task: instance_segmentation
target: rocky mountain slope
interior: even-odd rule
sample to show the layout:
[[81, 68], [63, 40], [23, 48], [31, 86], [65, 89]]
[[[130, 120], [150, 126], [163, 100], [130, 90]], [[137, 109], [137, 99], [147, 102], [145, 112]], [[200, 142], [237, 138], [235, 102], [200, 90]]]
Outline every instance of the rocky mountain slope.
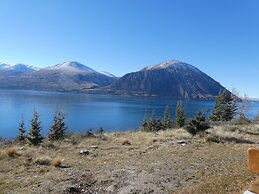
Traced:
[[146, 67], [140, 71], [129, 73], [122, 77], [110, 86], [106, 87], [104, 90], [107, 92], [116, 94], [133, 95], [155, 96], [170, 97], [180, 99], [210, 99], [217, 95], [220, 91], [224, 89], [219, 83], [198, 69], [191, 65], [180, 61], [171, 60], [155, 65]]

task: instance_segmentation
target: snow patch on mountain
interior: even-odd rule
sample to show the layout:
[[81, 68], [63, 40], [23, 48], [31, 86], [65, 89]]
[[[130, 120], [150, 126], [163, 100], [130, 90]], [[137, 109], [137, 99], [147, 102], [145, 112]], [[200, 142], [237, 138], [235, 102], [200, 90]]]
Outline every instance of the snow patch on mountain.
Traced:
[[99, 73], [94, 70], [80, 63], [72, 61], [68, 61], [68, 62], [61, 63], [51, 67], [45, 68], [47, 69], [51, 69], [49, 70], [54, 69], [61, 70], [69, 72], [83, 72], [91, 74], [95, 73]]
[[7, 66], [8, 68], [8, 65], [4, 63], [0, 63], [0, 70], [5, 69]]
[[197, 72], [199, 72], [199, 70], [195, 67], [191, 65], [180, 61], [174, 60], [169, 60], [164, 62], [163, 62], [159, 64], [148, 66], [142, 69], [141, 71], [157, 70], [162, 69], [176, 69], [174, 70], [183, 69], [191, 69]]
[[39, 68], [32, 66], [21, 64], [6, 64], [2, 63], [4, 64], [0, 64], [0, 70], [3, 71], [7, 72], [20, 73], [27, 73], [37, 71], [39, 70]]
[[113, 78], [117, 78], [117, 77], [110, 73], [105, 71], [101, 71], [100, 73], [109, 77]]
[[10, 65], [5, 68], [7, 70], [11, 70], [21, 72], [27, 72], [38, 71], [39, 69], [39, 68], [32, 66], [21, 64], [13, 64], [15, 65]]

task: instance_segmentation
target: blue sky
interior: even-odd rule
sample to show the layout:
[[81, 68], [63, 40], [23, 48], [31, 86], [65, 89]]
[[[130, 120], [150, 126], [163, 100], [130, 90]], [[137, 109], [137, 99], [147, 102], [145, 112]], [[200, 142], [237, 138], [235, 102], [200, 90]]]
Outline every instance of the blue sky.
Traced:
[[27, 0], [0, 0], [0, 62], [9, 63], [22, 63], [42, 67], [53, 65], [66, 61], [77, 61], [97, 70], [104, 70], [119, 76], [141, 69], [145, 66], [159, 63], [166, 60], [174, 59], [183, 61], [192, 64], [218, 81], [229, 89], [236, 88], [242, 96], [245, 92], [249, 96], [259, 97], [259, 0], [253, 0], [128, 0]]

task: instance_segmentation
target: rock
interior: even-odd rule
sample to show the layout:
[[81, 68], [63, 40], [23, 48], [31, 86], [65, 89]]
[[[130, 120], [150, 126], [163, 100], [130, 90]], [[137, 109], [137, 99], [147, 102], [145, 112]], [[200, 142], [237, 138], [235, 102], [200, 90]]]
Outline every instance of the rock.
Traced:
[[188, 143], [184, 140], [179, 140], [178, 139], [177, 144], [186, 144]]
[[25, 148], [24, 147], [20, 147], [19, 150], [24, 150]]
[[82, 151], [81, 149], [79, 153], [82, 155], [89, 155], [89, 151], [85, 149], [82, 149]]
[[110, 186], [106, 188], [106, 191], [112, 193], [114, 193], [115, 189], [115, 186], [114, 185], [110, 185]]
[[178, 144], [182, 146], [186, 146], [188, 142], [185, 140], [178, 140], [177, 143]]

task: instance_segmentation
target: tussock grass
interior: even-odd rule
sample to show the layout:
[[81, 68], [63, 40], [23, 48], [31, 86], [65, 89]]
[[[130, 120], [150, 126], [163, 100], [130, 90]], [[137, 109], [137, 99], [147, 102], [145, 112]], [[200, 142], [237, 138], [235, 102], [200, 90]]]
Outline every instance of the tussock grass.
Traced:
[[259, 125], [250, 124], [246, 125], [240, 125], [227, 124], [223, 125], [216, 125], [209, 129], [208, 131], [209, 135], [205, 136], [205, 141], [208, 142], [225, 143], [229, 142], [230, 143], [246, 143], [251, 144], [257, 142], [257, 137], [259, 134]]
[[50, 163], [52, 167], [53, 166], [56, 167], [60, 167], [62, 163], [62, 162], [65, 160], [58, 156], [54, 158], [53, 158]]
[[15, 147], [9, 147], [11, 148], [6, 148], [4, 151], [7, 156], [13, 158], [19, 155], [17, 152], [17, 148]]
[[187, 132], [187, 131], [182, 128], [178, 128], [180, 129], [173, 129], [159, 132], [158, 135], [161, 139], [169, 138], [170, 139], [175, 140], [184, 139], [188, 140], [192, 138], [192, 135]]
[[131, 142], [127, 139], [123, 139], [121, 142], [122, 145], [131, 145]]
[[40, 165], [47, 165], [47, 166], [51, 164], [52, 159], [48, 156], [40, 156], [42, 157], [37, 157], [34, 161], [35, 164]]
[[0, 160], [7, 157], [7, 155], [4, 150], [1, 150], [0, 153]]

